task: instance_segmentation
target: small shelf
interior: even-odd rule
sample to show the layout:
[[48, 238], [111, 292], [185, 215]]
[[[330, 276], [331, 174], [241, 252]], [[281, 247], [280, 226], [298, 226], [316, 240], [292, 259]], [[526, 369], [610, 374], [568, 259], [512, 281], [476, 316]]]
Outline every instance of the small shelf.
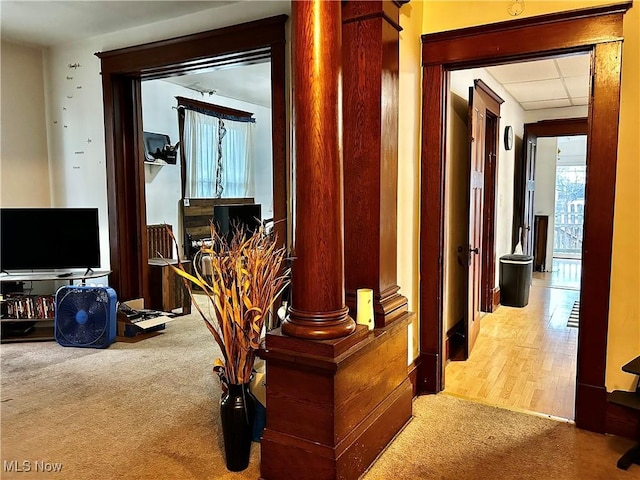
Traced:
[[0, 318], [0, 323], [6, 323], [27, 322], [35, 322], [52, 321], [55, 319], [53, 318], [17, 318], [4, 317]]
[[3, 319], [1, 323], [13, 323], [30, 321], [34, 324], [31, 329], [25, 332], [27, 333], [3, 328], [1, 343], [29, 342], [38, 341], [50, 341], [55, 340], [54, 331], [54, 324], [53, 320], [38, 319], [24, 320], [15, 320], [12, 322]]
[[156, 166], [163, 166], [168, 165], [168, 163], [162, 160], [149, 161], [145, 160], [144, 163], [145, 165]]

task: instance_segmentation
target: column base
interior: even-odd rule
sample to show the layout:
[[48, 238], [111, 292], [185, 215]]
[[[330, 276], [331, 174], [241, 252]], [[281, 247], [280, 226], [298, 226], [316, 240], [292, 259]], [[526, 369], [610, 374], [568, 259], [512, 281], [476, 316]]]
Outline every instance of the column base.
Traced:
[[341, 309], [336, 311], [324, 312], [311, 312], [301, 311], [289, 306], [287, 318], [283, 321], [281, 329], [284, 334], [298, 338], [316, 340], [326, 340], [335, 339], [351, 335], [355, 330], [356, 325], [354, 320], [349, 315], [349, 308], [345, 306]]
[[[262, 355], [267, 361], [267, 424], [261, 444], [261, 479], [274, 480], [292, 478], [303, 480], [357, 479], [410, 419], [412, 414], [412, 387], [407, 375], [407, 324], [413, 314], [406, 314], [403, 320], [396, 321], [388, 327], [371, 331], [360, 325], [353, 336], [362, 336], [361, 340], [341, 353], [339, 348], [329, 355], [329, 349], [312, 345], [335, 342], [293, 339], [279, 332], [267, 334], [266, 349]], [[308, 348], [304, 351], [301, 347], [306, 344]]]

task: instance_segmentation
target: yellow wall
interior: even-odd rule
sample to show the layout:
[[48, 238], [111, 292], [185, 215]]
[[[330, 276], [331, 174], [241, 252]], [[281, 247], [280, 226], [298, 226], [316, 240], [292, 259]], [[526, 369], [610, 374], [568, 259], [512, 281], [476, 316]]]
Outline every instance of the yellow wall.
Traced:
[[[618, 388], [631, 390], [634, 377], [620, 371], [620, 366], [640, 353], [640, 256], [638, 244], [640, 237], [640, 196], [638, 186], [640, 179], [640, 123], [639, 118], [640, 96], [640, 6], [636, 5], [625, 15], [620, 123], [614, 228], [607, 360], [606, 385], [609, 391]], [[423, 4], [423, 34], [509, 20], [513, 19], [612, 3], [606, 0], [588, 1], [581, 0], [567, 1], [547, 1], [525, 0], [525, 11], [518, 17], [512, 17], [507, 10], [510, 1], [436, 1], [426, 0]]]
[[[398, 174], [398, 227], [397, 248], [398, 262], [397, 281], [401, 288], [400, 293], [408, 298], [410, 311], [417, 312], [419, 307], [419, 292], [418, 288], [419, 268], [418, 262], [419, 230], [419, 201], [420, 189], [419, 185], [421, 106], [421, 60], [422, 2], [411, 2], [402, 7], [400, 13], [400, 23], [403, 29], [400, 35], [399, 68], [399, 113]], [[419, 355], [419, 326], [416, 315], [415, 321], [409, 326], [409, 364]]]

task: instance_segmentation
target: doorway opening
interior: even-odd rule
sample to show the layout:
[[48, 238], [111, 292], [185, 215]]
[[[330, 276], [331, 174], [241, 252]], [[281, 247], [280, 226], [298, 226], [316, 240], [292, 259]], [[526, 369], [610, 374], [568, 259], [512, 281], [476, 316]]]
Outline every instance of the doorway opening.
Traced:
[[[567, 324], [575, 302], [579, 300], [579, 276], [573, 291], [558, 291], [550, 282], [552, 266], [544, 259], [553, 257], [555, 207], [584, 211], [584, 177], [581, 190], [575, 183], [576, 174], [567, 178], [566, 167], [579, 165], [578, 150], [582, 152], [582, 169], [586, 164], [586, 136], [546, 137], [535, 122], [527, 125], [529, 144], [524, 150], [522, 139], [527, 121], [580, 114], [586, 129], [590, 57], [588, 53], [498, 66], [449, 72], [449, 112], [447, 124], [447, 177], [445, 189], [445, 337], [447, 392], [493, 404], [570, 419], [574, 418], [577, 330]], [[518, 239], [535, 259], [536, 272], [528, 304], [523, 308], [499, 306], [499, 275], [495, 265], [497, 258], [513, 252], [511, 228], [519, 228]], [[473, 183], [474, 170], [469, 167], [481, 146], [487, 151], [481, 155], [492, 173], [483, 176], [484, 203], [479, 219], [472, 188], [470, 196], [465, 193]], [[470, 95], [468, 102], [463, 96], [468, 84], [481, 85], [499, 100], [492, 113]], [[473, 288], [471, 280], [477, 272], [466, 272], [467, 265], [471, 270], [478, 269], [483, 281], [479, 291], [488, 293], [475, 315], [474, 296], [465, 296], [464, 288]], [[481, 106], [485, 114], [484, 140], [480, 146], [477, 123], [469, 106], [473, 99], [475, 113]], [[573, 86], [550, 93], [558, 97], [564, 95], [569, 107], [546, 108], [551, 102], [562, 103], [562, 99], [546, 97], [554, 83]], [[580, 263], [581, 239], [572, 243], [572, 261]], [[551, 122], [571, 135], [575, 119], [562, 126], [562, 121]], [[582, 233], [577, 224], [571, 227], [558, 225], [561, 232]], [[511, 221], [515, 211], [526, 208], [530, 214], [521, 213], [517, 222]], [[515, 150], [506, 134], [516, 130]], [[471, 262], [477, 257], [471, 254], [476, 248], [485, 262]], [[523, 239], [522, 229], [532, 230], [531, 240]], [[556, 178], [565, 190], [556, 195]], [[481, 239], [471, 233], [478, 229], [485, 232]], [[516, 177], [527, 174], [529, 180], [518, 182]], [[581, 216], [572, 213], [571, 222], [578, 222]], [[564, 155], [557, 154], [559, 141]], [[563, 174], [556, 175], [556, 164]], [[469, 222], [466, 236], [464, 222]], [[567, 215], [558, 218], [569, 222]], [[564, 238], [556, 242], [565, 246]]]
[[423, 94], [422, 110], [423, 126], [421, 163], [420, 294], [420, 350], [417, 387], [420, 392], [440, 392], [444, 387], [443, 306], [444, 272], [442, 257], [444, 250], [444, 175], [446, 168], [444, 137], [445, 127], [445, 104], [447, 97], [447, 72], [484, 65], [521, 61], [542, 56], [587, 52], [592, 54], [592, 83], [590, 91], [588, 125], [589, 142], [587, 165], [588, 172], [585, 204], [589, 214], [585, 215], [580, 325], [578, 340], [575, 422], [578, 427], [598, 432], [607, 432], [607, 400], [605, 378], [612, 250], [615, 177], [617, 158], [617, 135], [619, 120], [622, 29], [623, 16], [632, 4], [626, 3], [557, 13], [426, 35], [422, 36]]
[[289, 209], [288, 192], [286, 86], [285, 57], [285, 14], [220, 29], [113, 51], [98, 53], [102, 69], [107, 169], [111, 271], [110, 282], [123, 298], [149, 298], [148, 277], [148, 253], [146, 248], [145, 179], [143, 157], [141, 81], [193, 73], [214, 66], [250, 63], [258, 59], [270, 59], [271, 99], [271, 132], [273, 211], [273, 217], [281, 220], [274, 228], [279, 240], [286, 245], [289, 229], [287, 220]]
[[[173, 253], [182, 259], [191, 259], [193, 246], [201, 237], [193, 233], [204, 228], [206, 237], [210, 236], [207, 220], [194, 225], [190, 216], [190, 201], [197, 198], [199, 203], [210, 203], [209, 212], [197, 212], [212, 215], [215, 198], [230, 199], [250, 198], [260, 207], [262, 221], [273, 220], [273, 173], [270, 59], [258, 61], [221, 66], [187, 74], [142, 81], [141, 91], [143, 131], [167, 134], [172, 144], [180, 143], [178, 151], [172, 163], [153, 161], [145, 163], [145, 196], [147, 225], [165, 223], [171, 224], [178, 246], [178, 252]], [[190, 121], [185, 125], [183, 103], [191, 99], [203, 108], [190, 115]], [[219, 138], [219, 144], [213, 141], [221, 117], [224, 133]], [[232, 113], [250, 115], [249, 122], [239, 123]], [[220, 192], [216, 191], [216, 169], [220, 167]], [[209, 113], [217, 117], [211, 118], [202, 112], [206, 108], [212, 109]]]

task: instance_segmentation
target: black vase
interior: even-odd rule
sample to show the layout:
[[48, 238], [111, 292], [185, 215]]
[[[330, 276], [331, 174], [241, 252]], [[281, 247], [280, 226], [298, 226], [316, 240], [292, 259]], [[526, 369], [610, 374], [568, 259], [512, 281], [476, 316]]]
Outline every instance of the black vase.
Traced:
[[229, 384], [227, 393], [222, 398], [220, 408], [221, 419], [223, 434], [227, 469], [231, 471], [241, 471], [248, 468], [252, 438], [252, 432], [255, 414], [255, 399], [249, 389], [249, 383], [243, 384]]

